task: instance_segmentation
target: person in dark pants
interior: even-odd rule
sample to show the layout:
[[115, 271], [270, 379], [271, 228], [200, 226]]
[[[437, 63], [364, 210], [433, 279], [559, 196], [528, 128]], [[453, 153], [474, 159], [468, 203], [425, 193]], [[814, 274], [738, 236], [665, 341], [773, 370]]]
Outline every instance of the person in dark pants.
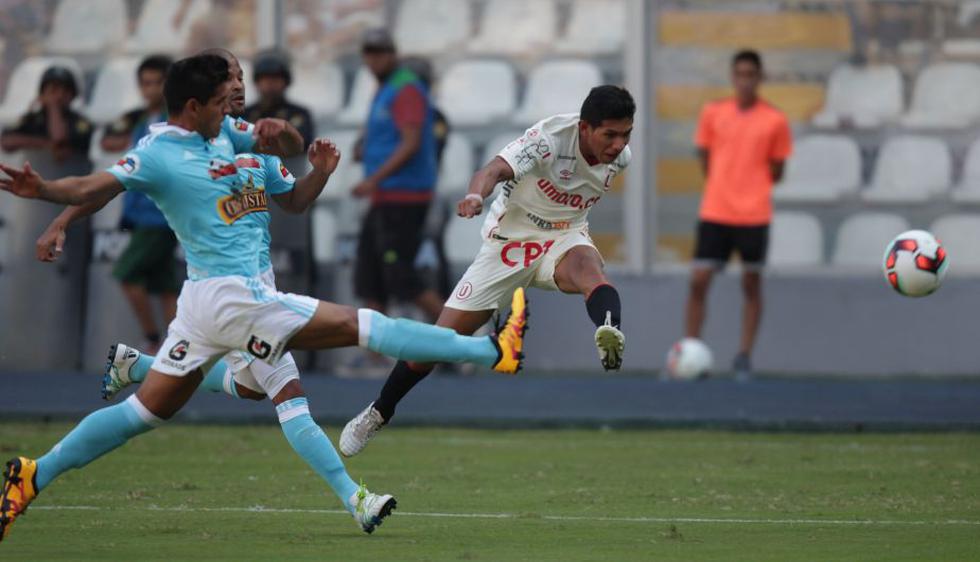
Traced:
[[83, 116], [71, 109], [70, 105], [78, 94], [78, 87], [73, 73], [67, 68], [60, 66], [52, 66], [43, 73], [37, 101], [38, 108], [25, 114], [14, 127], [5, 129], [0, 137], [0, 147], [7, 152], [22, 150], [50, 150], [55, 161], [60, 162], [74, 156], [87, 157], [93, 131], [91, 123]]
[[427, 87], [417, 74], [399, 64], [394, 43], [386, 29], [373, 29], [365, 33], [362, 48], [363, 61], [379, 81], [379, 88], [372, 102], [360, 149], [366, 178], [353, 188], [353, 196], [370, 198], [371, 206], [363, 222], [358, 245], [355, 273], [355, 291], [368, 307], [383, 312], [391, 299], [414, 302], [432, 322], [439, 316], [443, 302], [437, 292], [424, 286], [415, 268], [415, 259], [423, 239], [426, 216], [433, 196], [437, 173], [437, 155], [433, 110]]
[[696, 247], [687, 308], [687, 337], [698, 338], [705, 318], [706, 298], [714, 272], [724, 266], [734, 252], [738, 252], [743, 265], [742, 286], [745, 300], [740, 347], [733, 363], [733, 370], [739, 380], [748, 378], [751, 373], [750, 356], [762, 314], [761, 275], [768, 247], [769, 224], [772, 216], [771, 190], [774, 182], [780, 181], [785, 163], [792, 149], [791, 130], [783, 113], [759, 97], [758, 90], [764, 76], [761, 57], [754, 51], [740, 51], [733, 56], [731, 68], [735, 96], [707, 104], [701, 112], [695, 139], [707, 181], [700, 208]]
[[272, 51], [258, 54], [254, 62], [253, 79], [259, 95], [259, 101], [246, 107], [244, 111], [244, 119], [253, 123], [263, 118], [274, 118], [286, 120], [297, 129], [303, 138], [304, 146], [308, 148], [314, 137], [314, 124], [309, 110], [302, 106], [289, 102], [286, 97], [286, 92], [292, 81], [290, 65], [285, 55]]

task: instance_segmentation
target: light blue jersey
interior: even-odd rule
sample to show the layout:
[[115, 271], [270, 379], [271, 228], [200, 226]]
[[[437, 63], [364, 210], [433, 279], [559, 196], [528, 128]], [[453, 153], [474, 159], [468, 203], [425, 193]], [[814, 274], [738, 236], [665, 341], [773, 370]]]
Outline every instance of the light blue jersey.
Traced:
[[292, 189], [293, 178], [284, 168], [278, 158], [247, 153], [242, 155], [243, 168], [239, 169], [233, 150], [253, 141], [243, 141], [244, 134], [251, 138], [248, 123], [233, 121], [231, 132], [223, 125], [222, 135], [209, 141], [197, 133], [170, 124], [156, 124], [138, 146], [109, 170], [127, 189], [147, 194], [161, 210], [183, 246], [191, 280], [230, 275], [256, 277], [264, 270], [261, 256], [264, 252], [268, 261], [269, 225], [267, 183], [271, 193], [283, 193]]

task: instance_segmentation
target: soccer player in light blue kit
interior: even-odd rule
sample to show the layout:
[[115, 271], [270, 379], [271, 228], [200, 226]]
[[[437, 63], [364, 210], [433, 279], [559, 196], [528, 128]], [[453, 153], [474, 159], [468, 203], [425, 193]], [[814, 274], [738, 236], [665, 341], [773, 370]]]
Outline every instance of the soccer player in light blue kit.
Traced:
[[[172, 417], [192, 395], [206, 371], [217, 359], [231, 351], [246, 351], [273, 366], [288, 348], [317, 349], [356, 345], [399, 358], [420, 361], [476, 362], [510, 373], [519, 368], [526, 318], [526, 303], [521, 292], [515, 293], [514, 310], [496, 339], [459, 336], [450, 330], [404, 320], [393, 320], [373, 311], [359, 310], [273, 290], [259, 279], [259, 256], [263, 242], [263, 228], [255, 210], [267, 204], [265, 186], [270, 166], [265, 158], [260, 166], [240, 173], [237, 166], [216, 151], [210, 140], [218, 135], [229, 102], [228, 62], [220, 57], [204, 55], [174, 63], [165, 88], [170, 117], [168, 123], [155, 126], [139, 147], [108, 172], [45, 181], [26, 164], [20, 169], [0, 165], [0, 188], [22, 197], [75, 205], [111, 198], [126, 188], [144, 192], [157, 204], [182, 243], [187, 257], [188, 277], [178, 301], [178, 315], [140, 390], [123, 402], [91, 413], [39, 460], [18, 456], [7, 463], [0, 500], [0, 540], [8, 535], [15, 519], [24, 512], [39, 492], [64, 471], [83, 466]], [[276, 403], [285, 435], [293, 447], [329, 482], [365, 532], [371, 532], [396, 505], [393, 496], [373, 494], [353, 483], [328, 439], [310, 417], [305, 399], [286, 399]], [[280, 197], [286, 207], [304, 208], [315, 199], [338, 163], [340, 155], [328, 141], [319, 141], [308, 153], [314, 169]]]

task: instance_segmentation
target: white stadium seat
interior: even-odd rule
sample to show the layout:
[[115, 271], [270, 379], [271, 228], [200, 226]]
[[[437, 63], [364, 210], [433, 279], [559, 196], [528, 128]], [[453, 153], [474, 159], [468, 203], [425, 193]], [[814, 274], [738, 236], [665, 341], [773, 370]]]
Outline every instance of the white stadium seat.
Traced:
[[330, 62], [323, 62], [312, 68], [297, 64], [292, 69], [292, 76], [293, 80], [287, 92], [287, 97], [293, 102], [304, 106], [311, 111], [314, 119], [331, 116], [337, 113], [344, 104], [345, 84], [343, 72], [337, 64]]
[[476, 166], [474, 159], [474, 150], [471, 142], [467, 137], [458, 133], [451, 133], [447, 141], [440, 167], [437, 188], [437, 193], [448, 195], [460, 194], [465, 192]]
[[625, 0], [576, 0], [571, 7], [571, 15], [564, 35], [557, 40], [554, 47], [557, 53], [593, 56], [610, 55], [620, 52], [624, 44], [627, 24], [626, 4]]
[[51, 32], [47, 40], [47, 49], [52, 53], [76, 55], [102, 53], [119, 45], [126, 37], [128, 23], [126, 2], [122, 0], [61, 0], [55, 8]]
[[974, 214], [952, 214], [940, 217], [930, 226], [930, 230], [942, 243], [951, 259], [951, 271], [976, 273], [980, 272], [980, 219], [980, 215]]
[[490, 139], [484, 147], [481, 160], [477, 163], [478, 167], [482, 167], [488, 163], [506, 146], [513, 141], [519, 138], [524, 134], [524, 130], [516, 130], [512, 132], [501, 133]]
[[812, 203], [837, 201], [844, 195], [855, 192], [861, 184], [861, 158], [858, 144], [850, 137], [825, 135], [812, 135], [800, 139], [794, 147], [793, 152], [786, 165], [783, 179], [773, 192], [774, 200], [782, 202], [805, 202]]
[[952, 159], [948, 148], [942, 140], [935, 138], [910, 135], [903, 135], [888, 139], [880, 149], [870, 187], [861, 194], [863, 199], [870, 202], [885, 203], [921, 203], [940, 195], [949, 189], [952, 179]]
[[91, 102], [84, 112], [87, 117], [97, 124], [103, 124], [111, 122], [119, 118], [123, 113], [140, 107], [143, 103], [138, 84], [136, 72], [141, 60], [135, 57], [112, 58], [100, 67], [92, 92]]
[[512, 120], [515, 124], [528, 125], [553, 114], [578, 112], [590, 89], [602, 83], [602, 75], [597, 66], [589, 61], [579, 60], [548, 61], [533, 69], [530, 74], [523, 105], [514, 115]]
[[509, 116], [515, 109], [517, 87], [516, 78], [513, 68], [506, 62], [494, 60], [462, 61], [451, 67], [442, 78], [439, 89], [437, 105], [444, 111], [453, 126], [472, 126], [487, 125]]
[[454, 47], [463, 43], [471, 36], [472, 16], [472, 6], [470, 2], [454, 0], [403, 0], [394, 27], [394, 39], [401, 53], [419, 55], [438, 55], [448, 52]]
[[481, 231], [484, 220], [483, 216], [468, 219], [459, 217], [453, 213], [446, 230], [444, 240], [447, 260], [452, 264], [463, 265], [471, 263], [482, 245]]
[[966, 92], [980, 91], [980, 67], [966, 63], [945, 62], [928, 66], [917, 77], [908, 114], [902, 118], [901, 125], [912, 128], [964, 128], [970, 126], [980, 115], [980, 96], [962, 95]]
[[964, 164], [960, 182], [956, 189], [950, 194], [953, 201], [967, 203], [980, 203], [980, 139], [976, 139], [971, 145], [967, 153]]
[[864, 269], [869, 271], [880, 270], [886, 246], [891, 239], [910, 228], [906, 219], [898, 215], [875, 212], [864, 212], [847, 218], [839, 228], [832, 258], [833, 265]]
[[767, 261], [775, 268], [787, 268], [813, 266], [819, 265], [823, 263], [824, 243], [823, 231], [819, 221], [812, 215], [804, 213], [788, 211], [779, 211], [774, 214], [769, 237], [770, 241]]
[[882, 65], [858, 67], [850, 65], [843, 65], [835, 69], [829, 76], [826, 102], [823, 110], [812, 119], [814, 126], [836, 128], [846, 123], [861, 128], [873, 128], [897, 119], [902, 111], [902, 80], [899, 70], [891, 65]]
[[341, 124], [347, 126], [363, 126], [367, 118], [370, 109], [370, 105], [377, 89], [377, 80], [366, 67], [362, 66], [358, 70], [354, 78], [349, 99], [345, 107], [337, 116], [337, 121]]
[[40, 79], [45, 70], [51, 66], [57, 65], [69, 68], [75, 76], [79, 90], [79, 94], [72, 106], [80, 106], [84, 97], [84, 83], [82, 70], [75, 60], [67, 57], [30, 57], [21, 62], [13, 71], [8, 82], [6, 94], [0, 107], [0, 125], [10, 125], [19, 120], [21, 116], [29, 110], [33, 101], [37, 98], [39, 91]]
[[351, 190], [363, 177], [363, 164], [354, 160], [354, 146], [360, 134], [358, 131], [335, 131], [324, 135], [335, 143], [341, 154], [341, 159], [336, 171], [332, 175], [325, 188], [319, 197], [320, 201], [340, 200], [349, 199]]
[[338, 226], [336, 218], [330, 210], [321, 205], [316, 205], [312, 213], [312, 230], [311, 234], [312, 240], [314, 261], [318, 264], [327, 264], [335, 262], [337, 257], [336, 244], [338, 233]]
[[172, 23], [182, 2], [172, 0], [146, 0], [140, 13], [134, 33], [127, 43], [128, 52], [144, 54], [159, 53], [177, 54], [182, 52], [188, 41], [193, 24], [210, 11], [211, 4], [210, 0], [192, 0], [187, 12], [179, 27], [175, 29]]
[[469, 43], [468, 48], [472, 53], [520, 56], [550, 47], [555, 38], [558, 17], [555, 3], [551, 0], [489, 0], [485, 7], [477, 33]]

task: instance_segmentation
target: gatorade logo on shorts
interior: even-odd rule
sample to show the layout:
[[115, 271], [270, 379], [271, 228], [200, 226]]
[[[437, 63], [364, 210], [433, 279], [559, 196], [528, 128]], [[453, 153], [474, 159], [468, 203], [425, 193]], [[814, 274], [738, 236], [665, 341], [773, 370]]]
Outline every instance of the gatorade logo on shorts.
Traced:
[[252, 335], [248, 343], [247, 349], [249, 353], [259, 359], [265, 359], [269, 357], [273, 347], [268, 343], [254, 335]]
[[180, 340], [169, 350], [168, 355], [172, 360], [177, 361], [181, 361], [187, 356], [188, 350], [190, 343], [186, 340]]

